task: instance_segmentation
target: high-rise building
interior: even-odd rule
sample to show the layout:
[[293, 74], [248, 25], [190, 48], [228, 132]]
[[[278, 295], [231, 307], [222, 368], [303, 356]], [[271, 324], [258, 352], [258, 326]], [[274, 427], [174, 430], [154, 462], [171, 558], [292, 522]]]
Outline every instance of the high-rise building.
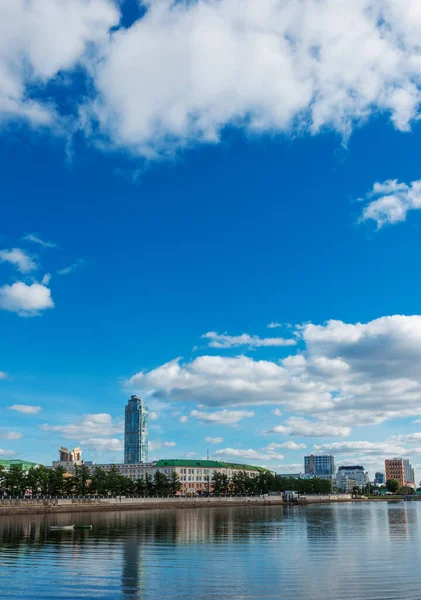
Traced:
[[363, 466], [356, 466], [343, 466], [339, 467], [337, 475], [337, 487], [343, 491], [348, 491], [352, 490], [354, 483], [362, 489], [366, 486], [369, 481], [367, 473], [365, 471]]
[[144, 400], [132, 394], [125, 408], [125, 464], [143, 463], [148, 461], [148, 412]]
[[75, 449], [69, 451], [68, 448], [62, 447], [61, 447], [59, 451], [60, 461], [63, 462], [80, 462], [81, 460], [82, 452], [80, 448], [73, 448]]
[[413, 468], [408, 459], [396, 458], [391, 459], [387, 459], [385, 462], [386, 480], [391, 479], [397, 479], [401, 486], [408, 485], [415, 488], [415, 476]]
[[405, 483], [406, 485], [410, 485], [411, 487], [415, 487], [415, 475], [414, 470], [411, 464], [410, 463], [409, 459], [405, 459], [403, 460], [404, 466], [404, 471]]
[[377, 485], [381, 485], [385, 484], [385, 474], [380, 472], [376, 472], [375, 475], [375, 484]]
[[304, 469], [306, 475], [312, 475], [324, 479], [334, 480], [335, 476], [335, 457], [332, 455], [310, 455], [304, 457]]

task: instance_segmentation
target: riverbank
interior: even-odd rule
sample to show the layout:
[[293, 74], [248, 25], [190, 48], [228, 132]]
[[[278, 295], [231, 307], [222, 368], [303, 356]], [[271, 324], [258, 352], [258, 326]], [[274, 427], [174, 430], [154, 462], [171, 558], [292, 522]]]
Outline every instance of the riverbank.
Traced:
[[[0, 515], [67, 513], [109, 511], [143, 510], [160, 509], [175, 509], [217, 507], [260, 506], [286, 505], [280, 496], [266, 496], [251, 497], [171, 498], [105, 498], [99, 499], [87, 498], [81, 499], [77, 498], [63, 499], [65, 498], [42, 500], [0, 500]], [[302, 505], [318, 503], [343, 502], [356, 502], [350, 495], [319, 495], [315, 496], [302, 496], [296, 504]]]

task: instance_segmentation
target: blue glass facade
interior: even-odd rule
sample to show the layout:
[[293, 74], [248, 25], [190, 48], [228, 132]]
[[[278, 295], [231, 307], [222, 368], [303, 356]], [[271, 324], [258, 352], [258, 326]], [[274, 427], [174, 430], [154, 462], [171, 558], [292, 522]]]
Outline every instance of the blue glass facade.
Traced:
[[125, 453], [124, 460], [126, 464], [141, 463], [148, 461], [148, 412], [144, 400], [132, 394], [125, 408]]

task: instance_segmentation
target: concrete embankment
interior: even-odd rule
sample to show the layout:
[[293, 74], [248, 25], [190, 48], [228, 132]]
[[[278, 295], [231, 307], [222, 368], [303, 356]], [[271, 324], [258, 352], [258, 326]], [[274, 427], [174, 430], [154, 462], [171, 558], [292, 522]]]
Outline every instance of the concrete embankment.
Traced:
[[[280, 496], [265, 496], [255, 497], [232, 497], [210, 498], [96, 498], [78, 498], [66, 499], [62, 498], [43, 500], [27, 499], [23, 500], [13, 499], [0, 499], [0, 515], [32, 514], [109, 511], [136, 510], [195, 508], [232, 506], [268, 506], [285, 504]], [[327, 502], [346, 502], [353, 501], [351, 495], [302, 496], [297, 504], [302, 505]]]

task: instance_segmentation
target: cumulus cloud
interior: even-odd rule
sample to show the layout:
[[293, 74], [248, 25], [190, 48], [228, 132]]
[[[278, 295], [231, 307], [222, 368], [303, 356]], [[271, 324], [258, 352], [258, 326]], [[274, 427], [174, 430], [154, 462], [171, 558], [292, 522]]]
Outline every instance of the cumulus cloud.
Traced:
[[378, 229], [387, 224], [394, 224], [406, 221], [407, 213], [412, 210], [419, 210], [421, 207], [421, 180], [414, 181], [409, 184], [399, 182], [396, 180], [388, 180], [381, 183], [375, 183], [370, 193], [363, 199], [370, 202], [364, 207], [360, 218], [360, 222], [371, 220], [375, 222]]
[[[129, 382], [132, 387], [144, 390], [156, 398], [184, 402], [189, 401], [212, 407], [272, 405], [281, 407], [296, 415], [317, 415], [319, 422], [311, 423], [311, 432], [332, 431], [324, 435], [348, 435], [350, 426], [377, 423], [396, 417], [421, 416], [421, 377], [419, 366], [421, 359], [421, 316], [396, 315], [377, 319], [366, 323], [347, 323], [333, 319], [322, 325], [309, 323], [295, 330], [303, 346], [302, 352], [287, 357], [279, 362], [257, 360], [247, 357], [200, 356], [189, 362], [176, 359], [148, 372], [136, 373]], [[309, 426], [307, 422], [292, 421], [281, 425], [287, 429], [277, 432], [289, 434], [291, 430], [303, 433]]]
[[[50, 99], [41, 100], [34, 97], [38, 90], [43, 91], [45, 85], [60, 72], [73, 69], [77, 63], [82, 63], [87, 51], [92, 44], [108, 41], [108, 29], [119, 21], [119, 14], [113, 2], [106, 0], [66, 0], [58, 2], [54, 0], [3, 0], [0, 4], [0, 120], [23, 119], [35, 126], [51, 126], [57, 129], [62, 128], [62, 121]], [[31, 234], [31, 241], [35, 241], [36, 235]]]
[[224, 456], [232, 458], [248, 459], [255, 460], [283, 460], [285, 456], [276, 452], [276, 448], [272, 446], [268, 446], [259, 450], [251, 449], [242, 449], [226, 448], [215, 451], [215, 456]]
[[[120, 16], [117, 3], [107, 0], [31, 0], [4, 0], [0, 4], [0, 115], [3, 120], [24, 119], [36, 126], [51, 126], [60, 132], [81, 129], [88, 135], [149, 157], [170, 153], [193, 144], [218, 142], [226, 126], [241, 128], [253, 134], [267, 132], [307, 132], [311, 135], [330, 127], [345, 136], [372, 114], [385, 113], [399, 131], [407, 131], [419, 115], [421, 78], [419, 39], [421, 32], [421, 10], [418, 0], [357, 0], [347, 3], [336, 0], [260, 0], [182, 1], [154, 0], [145, 4], [145, 14], [128, 28], [119, 26]], [[49, 81], [65, 85], [75, 66], [81, 66], [89, 81], [89, 98], [73, 91], [74, 119], [61, 115], [50, 94], [42, 94]]]
[[267, 325], [267, 328], [274, 329], [274, 328], [278, 328], [282, 327], [282, 324], [277, 322], [272, 322]]
[[17, 282], [10, 285], [5, 285], [0, 288], [0, 309], [15, 312], [22, 317], [39, 316], [41, 311], [54, 307], [54, 303], [51, 294], [51, 290], [44, 285], [37, 283], [27, 284], [23, 282]]
[[348, 436], [352, 430], [348, 427], [338, 426], [318, 421], [316, 422], [311, 422], [303, 418], [297, 417], [292, 417], [287, 420], [286, 425], [275, 426], [265, 433], [278, 433], [284, 435], [292, 435], [306, 437], [341, 437]]
[[339, 442], [317, 445], [314, 446], [314, 450], [319, 453], [328, 452], [332, 452], [340, 454], [364, 454], [397, 456], [406, 454], [406, 449], [392, 441], [379, 442], [359, 441], [348, 441], [344, 442]]
[[296, 345], [296, 340], [280, 338], [261, 338], [257, 336], [251, 336], [248, 334], [242, 334], [238, 336], [230, 336], [226, 334], [219, 334], [215, 332], [209, 332], [201, 336], [204, 339], [209, 340], [208, 346], [212, 348], [217, 348], [221, 349], [242, 346], [247, 346], [250, 348], [278, 346], [277, 347]]
[[124, 449], [124, 445], [122, 440], [117, 438], [88, 438], [80, 441], [81, 446], [92, 449], [100, 453], [107, 452], [122, 452]]
[[211, 444], [218, 444], [223, 442], [224, 441], [222, 437], [214, 437], [208, 436], [204, 438], [204, 441]]
[[176, 442], [172, 441], [165, 442], [149, 441], [148, 444], [149, 451], [155, 451], [159, 449], [166, 448], [171, 448], [176, 446]]
[[306, 444], [302, 443], [298, 443], [294, 441], [290, 440], [280, 443], [272, 443], [267, 446], [267, 448], [271, 448], [275, 449], [278, 448], [282, 448], [290, 450], [295, 450], [304, 449], [307, 447]]
[[19, 432], [5, 432], [1, 433], [0, 431], [0, 439], [5, 440], [19, 440], [23, 438], [23, 434]]
[[39, 413], [42, 409], [40, 406], [24, 405], [20, 404], [15, 404], [8, 407], [11, 410], [22, 413], [23, 414], [31, 415], [35, 415]]
[[10, 250], [0, 250], [0, 262], [7, 262], [15, 266], [17, 270], [23, 273], [27, 273], [37, 269], [37, 265], [35, 261], [23, 250], [19, 248], [13, 248]]
[[7, 450], [0, 448], [0, 456], [7, 457], [11, 457], [16, 455], [16, 452], [11, 450]]
[[209, 424], [232, 425], [236, 424], [240, 421], [245, 418], [249, 418], [254, 416], [254, 412], [245, 410], [232, 411], [228, 410], [224, 410], [212, 412], [207, 412], [194, 410], [190, 413], [198, 422]]
[[188, 421], [188, 417], [184, 415], [182, 416], [180, 416], [179, 421], [181, 423], [186, 423]]
[[52, 242], [46, 241], [40, 238], [38, 234], [28, 234], [23, 237], [24, 241], [29, 241], [45, 248], [56, 248], [59, 246], [58, 245]]
[[179, 2], [150, 2], [146, 14], [129, 29], [116, 31], [97, 66], [95, 80], [98, 97], [89, 107], [102, 128], [116, 144], [128, 146], [147, 156], [185, 146], [193, 142], [217, 142], [225, 126], [230, 125], [256, 132], [306, 130], [314, 134], [327, 126], [347, 135], [353, 125], [380, 111], [389, 114], [396, 129], [407, 131], [418, 113], [420, 98], [419, 36], [421, 32], [421, 11], [417, 0], [394, 0], [357, 0], [345, 3], [334, 0], [294, 0], [290, 2], [242, 0]]
[[119, 434], [123, 432], [123, 424], [119, 422], [115, 422], [110, 414], [104, 413], [98, 414], [87, 414], [80, 418], [76, 422], [64, 425], [55, 425], [43, 424], [38, 427], [44, 431], [55, 432], [61, 434], [64, 438], [69, 439], [79, 440], [83, 437], [88, 436], [90, 440], [92, 436], [97, 437], [110, 436], [115, 434]]

